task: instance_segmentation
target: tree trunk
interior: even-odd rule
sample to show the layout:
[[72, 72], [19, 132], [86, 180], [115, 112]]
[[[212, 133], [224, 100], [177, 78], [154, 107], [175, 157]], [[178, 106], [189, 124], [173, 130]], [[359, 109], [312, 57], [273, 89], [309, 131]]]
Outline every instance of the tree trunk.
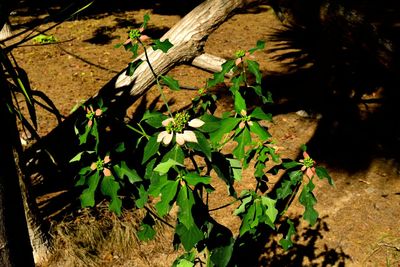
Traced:
[[[35, 199], [30, 192], [32, 184], [29, 177], [26, 175], [26, 171], [24, 171], [25, 161], [21, 159], [20, 155], [22, 155], [20, 147], [18, 147], [17, 151], [14, 156], [16, 163], [21, 191], [22, 199], [23, 204], [25, 213], [30, 241], [33, 251], [33, 255], [35, 264], [40, 264], [44, 262], [48, 259], [50, 251], [50, 239], [48, 234], [49, 226], [43, 219], [41, 215]], [[19, 143], [16, 144], [19, 146]]]
[[16, 152], [13, 141], [19, 137], [15, 122], [15, 116], [8, 110], [7, 105], [11, 100], [10, 93], [4, 73], [0, 71], [0, 116], [3, 125], [2, 136], [0, 139], [0, 214], [0, 266], [9, 267], [7, 266], [24, 267], [34, 266], [32, 252], [32, 248], [29, 241], [29, 236], [27, 227], [19, 184], [17, 167], [14, 156]]

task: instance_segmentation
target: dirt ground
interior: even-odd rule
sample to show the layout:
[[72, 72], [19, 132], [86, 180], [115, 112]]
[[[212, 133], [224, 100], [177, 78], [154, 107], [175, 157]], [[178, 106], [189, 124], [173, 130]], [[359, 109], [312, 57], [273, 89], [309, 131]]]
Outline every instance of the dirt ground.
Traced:
[[[318, 154], [317, 161], [326, 166], [335, 182], [335, 187], [330, 187], [325, 180], [317, 183], [316, 196], [318, 200], [317, 206], [321, 219], [313, 231], [301, 230], [307, 226], [303, 224], [298, 225], [299, 232], [298, 243], [289, 253], [277, 249], [266, 250], [259, 265], [268, 266], [400, 266], [400, 172], [398, 162], [393, 156], [384, 153], [369, 155], [367, 162], [358, 155], [344, 157], [344, 161], [331, 161], [330, 154], [341, 155], [332, 149], [342, 150], [343, 155], [349, 148], [348, 144], [341, 149], [328, 144], [333, 141], [327, 138], [314, 145], [311, 152]], [[100, 11], [78, 15], [48, 31], [58, 40], [57, 44], [39, 45], [31, 41], [16, 49], [13, 54], [20, 65], [28, 73], [33, 89], [42, 91], [48, 96], [63, 115], [67, 116], [75, 105], [92, 96], [120, 71], [126, 67], [131, 55], [122, 49], [115, 49], [113, 45], [123, 41], [130, 26], [140, 25], [144, 14], [149, 13], [151, 18], [148, 33], [152, 38], [158, 38], [181, 19], [183, 11], [149, 6], [144, 8], [116, 9], [108, 12]], [[225, 58], [230, 58], [236, 50], [252, 48], [259, 39], [267, 39], [272, 30], [281, 26], [267, 5], [256, 9], [246, 10], [235, 15], [222, 25], [209, 37], [205, 48], [206, 52]], [[275, 112], [271, 131], [278, 145], [283, 148], [282, 154], [293, 157], [297, 156], [301, 144], [314, 140], [321, 118], [299, 116], [294, 109], [284, 112]], [[185, 86], [201, 87], [212, 74], [189, 66], [178, 66], [169, 73]], [[17, 32], [30, 25], [35, 18], [47, 17], [46, 12], [39, 14], [43, 9], [31, 9], [26, 12], [23, 8], [10, 18]], [[168, 238], [159, 250], [147, 257], [160, 260], [148, 262], [147, 266], [168, 266], [174, 258], [167, 256], [172, 247]], [[264, 73], [285, 71], [284, 67], [271, 60], [271, 55], [263, 51], [254, 55]], [[39, 109], [39, 136], [46, 136], [58, 123], [53, 115]], [[183, 90], [179, 93], [167, 93], [169, 98], [173, 98], [177, 104], [172, 108], [176, 108], [190, 102], [191, 90]], [[228, 210], [216, 215], [224, 225], [234, 228], [238, 225]], [[295, 218], [303, 211], [299, 205], [294, 204], [288, 212]], [[145, 96], [149, 99], [154, 99], [158, 94], [153, 87]], [[123, 266], [114, 262], [112, 256], [108, 262], [104, 261], [102, 266]], [[223, 204], [225, 199], [213, 199], [216, 206]], [[51, 21], [39, 27], [43, 29], [56, 22]], [[146, 266], [136, 262], [130, 266]], [[220, 103], [221, 107], [230, 103]], [[358, 166], [351, 169], [347, 166]]]

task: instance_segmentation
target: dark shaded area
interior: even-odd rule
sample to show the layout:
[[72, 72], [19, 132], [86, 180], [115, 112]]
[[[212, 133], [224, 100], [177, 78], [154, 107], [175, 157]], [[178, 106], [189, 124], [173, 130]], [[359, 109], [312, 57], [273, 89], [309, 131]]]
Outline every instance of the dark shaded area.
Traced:
[[[304, 266], [305, 261], [310, 263], [306, 266], [345, 266], [345, 260], [350, 259], [350, 256], [344, 253], [341, 248], [330, 248], [326, 245], [324, 245], [324, 251], [317, 251], [317, 242], [322, 240], [324, 232], [329, 232], [328, 225], [324, 222], [324, 218], [322, 218], [317, 221], [316, 225], [310, 228], [301, 229], [302, 232], [295, 235], [294, 238], [294, 246], [287, 251], [283, 251], [281, 246], [275, 239], [268, 244], [263, 252], [262, 256], [260, 258], [260, 266]], [[297, 227], [297, 229], [301, 218], [297, 218], [294, 222]], [[286, 230], [283, 226], [280, 230], [281, 234], [285, 234]]]
[[323, 251], [318, 251], [317, 242], [322, 242], [324, 233], [329, 232], [328, 225], [324, 222], [324, 218], [319, 219], [313, 227], [309, 227], [302, 229], [299, 226], [302, 219], [298, 217], [292, 220], [298, 232], [292, 238], [294, 246], [285, 251], [279, 243], [281, 236], [286, 235], [287, 231], [286, 223], [282, 223], [277, 232], [272, 231], [268, 226], [264, 225], [260, 231], [261, 235], [255, 240], [250, 236], [243, 236], [241, 241], [246, 246], [237, 247], [234, 252], [234, 256], [233, 261], [237, 267], [268, 266], [280, 266], [284, 267], [299, 266], [345, 266], [345, 261], [351, 257], [345, 253], [339, 248], [330, 248], [325, 245]]
[[316, 159], [326, 161], [333, 166], [353, 171], [368, 167], [371, 159], [375, 157], [383, 157], [399, 159], [400, 137], [400, 127], [397, 114], [399, 114], [398, 101], [400, 94], [400, 36], [399, 17], [394, 14], [400, 14], [400, 3], [392, 1], [314, 1], [307, 5], [301, 0], [295, 1], [275, 1], [275, 9], [287, 28], [275, 32], [269, 39], [277, 45], [268, 52], [279, 52], [274, 60], [285, 63], [290, 71], [286, 74], [271, 74], [266, 76], [264, 81], [267, 88], [272, 94], [278, 105], [272, 108], [275, 114], [282, 112], [305, 110], [311, 115], [321, 114], [322, 118], [319, 122], [318, 129], [309, 143], [309, 150]]
[[[183, 16], [186, 14], [203, 1], [204, 0], [180, 0], [162, 1], [158, 0], [138, 1], [133, 1], [117, 0], [113, 1], [99, 0], [94, 0], [93, 4], [71, 19], [101, 18], [112, 13], [118, 13], [131, 10], [147, 9], [151, 9], [153, 13], [164, 15], [176, 15]], [[82, 7], [92, 2], [88, 0], [81, 1], [71, 0], [45, 0], [41, 1], [29, 0], [18, 1], [13, 4], [15, 12], [20, 16], [57, 15], [60, 10], [69, 9], [73, 9], [77, 10], [77, 7]]]
[[0, 141], [0, 161], [2, 165], [0, 171], [0, 266], [34, 266], [31, 244], [30, 245], [27, 223], [25, 216], [23, 201], [19, 179], [21, 175], [20, 161], [21, 147], [18, 141], [18, 130], [14, 114], [10, 110], [10, 103], [12, 103], [12, 91], [7, 80], [7, 67], [10, 63], [4, 54], [4, 50], [0, 48], [1, 58], [0, 85], [0, 115], [2, 119], [3, 125], [2, 137]]
[[[93, 146], [86, 147], [79, 145], [79, 138], [74, 134], [73, 127], [86, 116], [83, 109], [79, 109], [70, 116], [45, 137], [35, 143], [25, 151], [26, 157], [29, 161], [27, 168], [28, 175], [33, 178], [33, 194], [40, 197], [39, 203], [43, 217], [57, 221], [81, 208], [79, 197], [86, 186], [76, 187], [77, 175], [82, 165], [69, 162], [76, 154], [87, 149], [92, 150]], [[137, 128], [136, 124], [142, 117], [145, 111], [154, 108], [159, 99], [155, 99], [149, 104], [145, 96], [132, 97], [126, 87], [120, 89], [123, 93], [115, 99], [117, 94], [114, 87], [115, 77], [101, 90], [97, 96], [87, 101], [85, 105], [91, 104], [96, 107], [97, 100], [101, 97], [108, 110], [101, 119], [103, 132], [100, 138], [105, 141], [100, 143], [99, 154], [103, 154], [107, 151], [111, 151], [118, 144], [124, 141], [126, 152], [122, 153], [115, 153], [110, 155], [114, 161], [124, 160], [130, 168], [136, 169], [142, 178], [145, 171], [135, 155], [135, 151], [143, 149], [141, 146], [137, 147], [136, 141], [140, 136], [127, 127], [125, 123]], [[127, 182], [124, 188], [119, 189], [119, 195], [130, 197], [138, 189]], [[134, 115], [126, 122], [126, 110], [134, 101], [140, 99], [140, 103]], [[105, 198], [99, 191], [96, 203]], [[124, 205], [132, 209], [131, 203], [128, 198]], [[173, 99], [168, 104], [173, 105]], [[161, 112], [166, 111], [161, 108]], [[104, 128], [109, 128], [105, 132]]]
[[[110, 44], [114, 39], [121, 38], [119, 35], [114, 35], [115, 30], [119, 28], [123, 28], [127, 30], [126, 36], [122, 36], [122, 41], [126, 39], [123, 38], [128, 38], [128, 33], [131, 28], [136, 29], [141, 26], [142, 22], [137, 22], [121, 18], [119, 18], [115, 21], [117, 22], [115, 26], [102, 26], [94, 30], [93, 37], [84, 41], [94, 44], [101, 45]], [[165, 27], [149, 27], [142, 33], [154, 39], [159, 39], [170, 29]]]

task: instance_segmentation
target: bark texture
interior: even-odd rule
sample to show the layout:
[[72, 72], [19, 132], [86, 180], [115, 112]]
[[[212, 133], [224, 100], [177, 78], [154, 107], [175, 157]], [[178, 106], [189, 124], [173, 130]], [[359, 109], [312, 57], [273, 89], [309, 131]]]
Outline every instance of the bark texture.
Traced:
[[11, 266], [16, 267], [25, 267], [34, 266], [32, 253], [24, 211], [19, 183], [17, 167], [15, 160], [16, 150], [14, 144], [19, 137], [15, 121], [15, 116], [9, 112], [7, 105], [11, 100], [10, 91], [8, 88], [7, 82], [3, 72], [0, 72], [0, 116], [2, 119], [3, 128], [0, 140], [0, 266], [5, 267]]

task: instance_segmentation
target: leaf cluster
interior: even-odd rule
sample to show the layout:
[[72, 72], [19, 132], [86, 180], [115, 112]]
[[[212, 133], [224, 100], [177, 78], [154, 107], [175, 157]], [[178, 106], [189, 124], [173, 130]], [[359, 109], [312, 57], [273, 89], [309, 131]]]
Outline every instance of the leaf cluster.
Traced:
[[[314, 177], [325, 178], [333, 185], [332, 179], [324, 168], [316, 165], [305, 151], [304, 158], [298, 161], [280, 158], [265, 122], [272, 120], [272, 115], [265, 110], [272, 101], [271, 95], [263, 89], [259, 64], [255, 61], [248, 59], [248, 55], [264, 48], [264, 42], [258, 41], [255, 47], [245, 51], [238, 51], [233, 59], [225, 62], [220, 72], [214, 74], [192, 100], [192, 106], [172, 115], [161, 89], [165, 86], [175, 91], [180, 89], [179, 82], [172, 77], [155, 73], [146, 55], [146, 61], [155, 77], [167, 110], [166, 114], [156, 110], [146, 111], [141, 119], [134, 126], [128, 125], [133, 134], [131, 142], [135, 144], [132, 152], [135, 156], [136, 166], [132, 167], [118, 154], [126, 151], [124, 143], [112, 146], [104, 141], [107, 127], [103, 120], [107, 110], [101, 101], [82, 108], [86, 111], [86, 117], [76, 123], [75, 131], [84, 150], [76, 155], [70, 162], [78, 162], [82, 165], [76, 185], [84, 187], [81, 196], [82, 207], [93, 207], [96, 202], [96, 195], [98, 191], [110, 199], [109, 209], [120, 215], [122, 207], [121, 190], [129, 184], [134, 189], [126, 196], [133, 198], [137, 209], [146, 208], [150, 201], [155, 202], [156, 213], [149, 212], [141, 224], [138, 235], [143, 240], [151, 240], [155, 235], [154, 222], [170, 213], [174, 206], [179, 207], [174, 227], [175, 232], [174, 247], [182, 246], [186, 253], [174, 261], [174, 266], [193, 266], [198, 263], [205, 263], [209, 266], [227, 266], [231, 261], [234, 250], [243, 235], [256, 239], [261, 228], [266, 226], [273, 230], [286, 218], [285, 212], [297, 192], [301, 189], [299, 201], [304, 207], [304, 218], [312, 225], [317, 221], [318, 214], [314, 207], [317, 201], [314, 195]], [[218, 98], [211, 92], [213, 87], [225, 82], [225, 75], [231, 71], [236, 74], [229, 82], [229, 93], [233, 100], [234, 109], [219, 116], [215, 114]], [[239, 235], [235, 237], [231, 231], [216, 221], [211, 212], [230, 205], [238, 205], [233, 214], [241, 219]], [[220, 179], [226, 184], [227, 194], [233, 201], [220, 207], [210, 208], [208, 199], [215, 191], [213, 185], [214, 179]], [[136, 57], [139, 46], [146, 47], [141, 38], [149, 20], [145, 15], [143, 26], [138, 30], [130, 32], [128, 42], [122, 45]], [[254, 187], [237, 193], [235, 185], [242, 180], [242, 171], [253, 166]], [[280, 242], [283, 248], [290, 249], [295, 231], [292, 221], [288, 220], [289, 230]], [[276, 174], [281, 169], [287, 173], [276, 188], [268, 188], [269, 175]], [[159, 49], [166, 53], [174, 46], [167, 40], [163, 41], [156, 40], [151, 45], [153, 49]], [[126, 73], [131, 76], [136, 69], [130, 65]], [[253, 97], [258, 96], [262, 105], [254, 105]], [[226, 154], [226, 145], [234, 143], [234, 148]], [[250, 85], [248, 77], [253, 77], [255, 82]]]

